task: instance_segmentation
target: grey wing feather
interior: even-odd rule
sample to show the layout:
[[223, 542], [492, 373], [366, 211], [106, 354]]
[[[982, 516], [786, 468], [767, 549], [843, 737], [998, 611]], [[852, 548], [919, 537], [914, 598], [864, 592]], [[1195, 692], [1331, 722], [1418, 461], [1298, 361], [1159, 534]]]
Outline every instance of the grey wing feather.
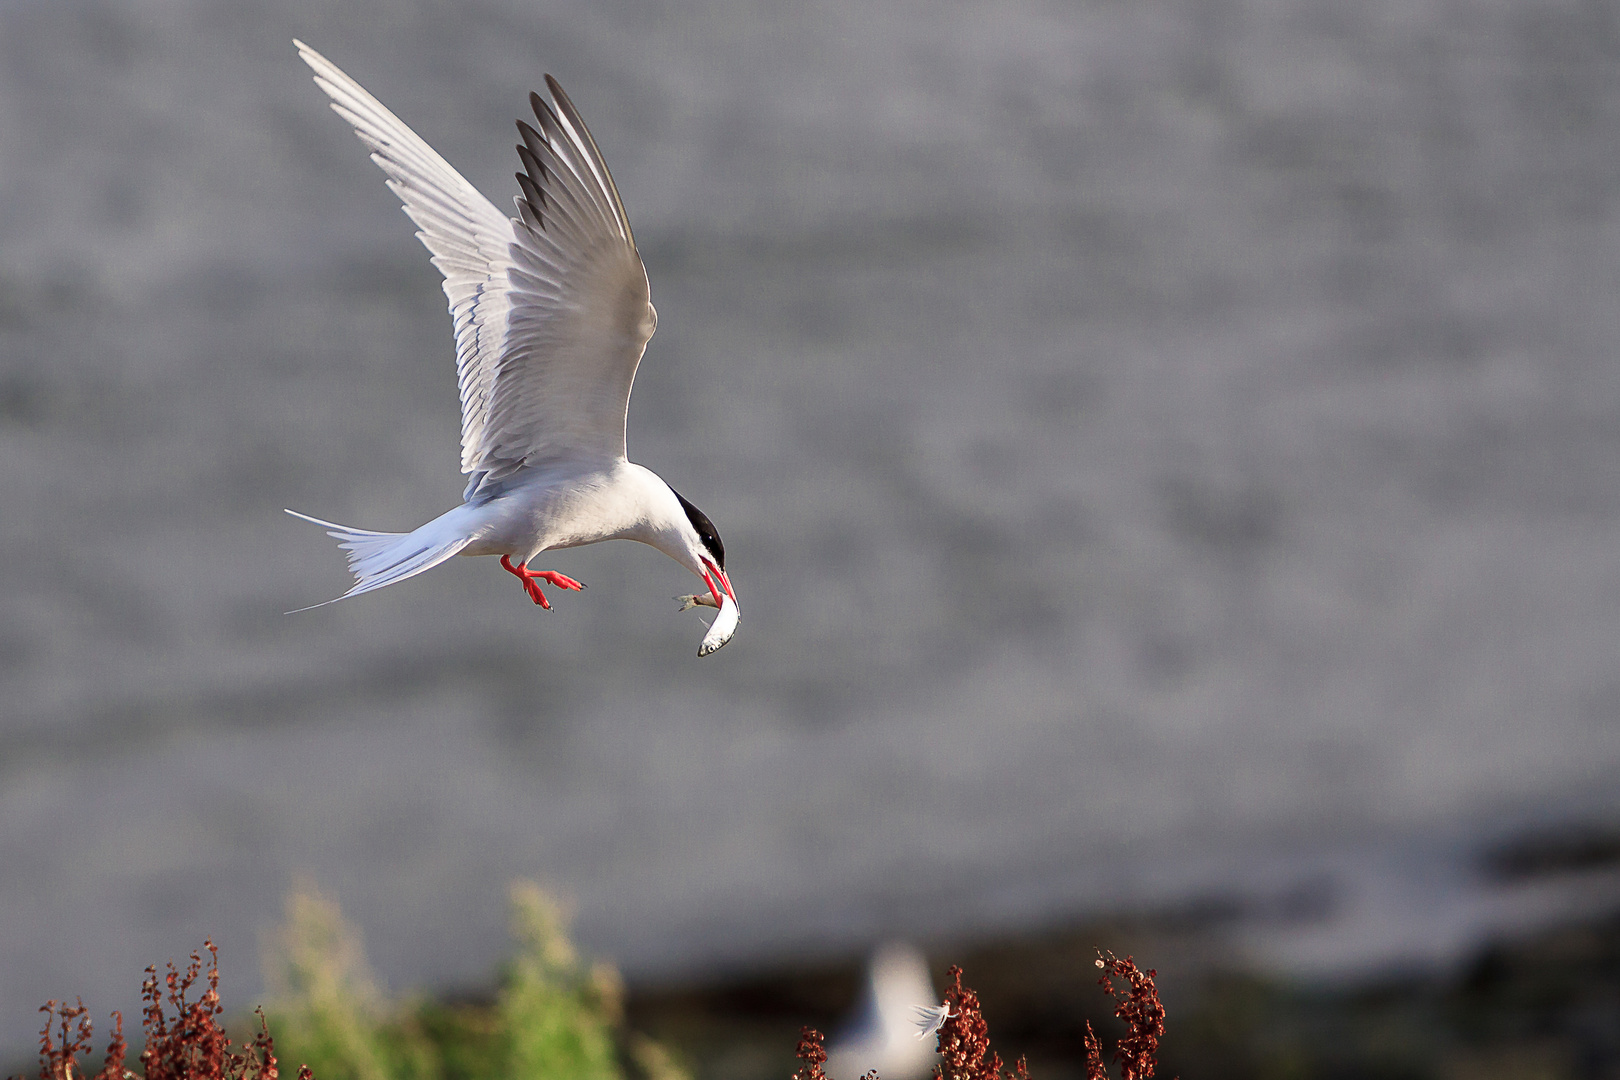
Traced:
[[371, 151], [443, 276], [455, 331], [462, 414], [462, 472], [475, 474], [470, 488], [506, 477], [529, 462], [624, 456], [624, 424], [635, 370], [656, 322], [645, 276], [616, 187], [592, 138], [559, 85], [546, 76], [557, 109], [531, 94], [540, 130], [521, 124], [519, 218], [506, 218], [426, 143], [350, 77], [308, 46], [294, 41], [316, 81]]
[[585, 457], [613, 459], [625, 456], [625, 421], [636, 368], [656, 324], [645, 273], [614, 183], [587, 129], [555, 80], [546, 78], [557, 108], [531, 93], [537, 127], [520, 122], [518, 218], [514, 220], [508, 333], [495, 378], [486, 435], [474, 466], [495, 481], [528, 463]]
[[484, 438], [497, 360], [506, 335], [509, 307], [507, 276], [512, 264], [509, 252], [513, 237], [512, 223], [426, 143], [360, 85], [316, 51], [295, 40], [301, 56], [315, 73], [316, 84], [332, 98], [332, 109], [350, 123], [389, 179], [387, 183], [419, 230], [417, 234], [442, 274], [456, 337], [458, 380], [462, 409], [462, 471], [469, 471]]

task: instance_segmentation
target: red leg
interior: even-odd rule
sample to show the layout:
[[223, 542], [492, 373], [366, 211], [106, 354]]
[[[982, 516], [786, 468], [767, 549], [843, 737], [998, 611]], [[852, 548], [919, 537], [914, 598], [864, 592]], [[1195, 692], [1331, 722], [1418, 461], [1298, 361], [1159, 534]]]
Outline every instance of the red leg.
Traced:
[[515, 566], [511, 563], [509, 555], [502, 555], [500, 560], [502, 567], [519, 578], [523, 585], [526, 592], [534, 602], [543, 608], [550, 610], [550, 605], [538, 586], [526, 570], [526, 564], [519, 564]]
[[534, 571], [527, 569], [526, 563], [512, 564], [509, 555], [501, 555], [501, 564], [504, 569], [518, 577], [523, 584], [526, 592], [535, 603], [549, 610], [551, 606], [537, 584], [537, 580], [544, 580], [557, 587], [572, 590], [582, 590], [585, 585], [555, 571]]

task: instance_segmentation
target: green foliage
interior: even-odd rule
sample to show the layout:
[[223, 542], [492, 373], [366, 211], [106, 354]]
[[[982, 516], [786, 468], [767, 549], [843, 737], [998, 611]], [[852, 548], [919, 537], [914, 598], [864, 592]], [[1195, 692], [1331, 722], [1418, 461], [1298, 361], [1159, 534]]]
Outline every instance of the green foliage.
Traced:
[[617, 1080], [621, 1077], [612, 1033], [622, 1015], [622, 993], [615, 971], [601, 964], [584, 973], [564, 930], [561, 914], [555, 903], [532, 884], [517, 884], [512, 889], [513, 932], [518, 948], [497, 1006], [507, 1046], [509, 1080]]
[[437, 1080], [436, 1055], [432, 1044], [424, 1037], [409, 1008], [388, 1008], [369, 973], [356, 931], [343, 917], [336, 903], [325, 898], [309, 885], [295, 890], [286, 901], [285, 922], [267, 952], [265, 965], [275, 1003], [268, 1010], [285, 1056], [308, 1064], [316, 1076], [333, 1080]]
[[512, 927], [516, 947], [494, 1005], [450, 1005], [417, 1000], [386, 1002], [367, 971], [356, 934], [333, 903], [306, 886], [288, 899], [285, 924], [266, 957], [276, 999], [270, 1015], [284, 1059], [308, 1063], [319, 1080], [625, 1080], [625, 1061], [633, 1074], [656, 1080], [688, 1080], [665, 1049], [640, 1036], [628, 1037], [622, 1027], [622, 989], [616, 972], [607, 965], [584, 966], [568, 938], [561, 908], [535, 885], [519, 884], [511, 889]]

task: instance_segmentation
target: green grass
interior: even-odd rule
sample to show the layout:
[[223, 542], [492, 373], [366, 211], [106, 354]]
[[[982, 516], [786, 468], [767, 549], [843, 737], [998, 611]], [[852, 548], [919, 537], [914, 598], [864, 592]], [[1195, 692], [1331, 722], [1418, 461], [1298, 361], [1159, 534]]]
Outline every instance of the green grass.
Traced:
[[621, 980], [608, 964], [584, 964], [569, 940], [561, 908], [535, 885], [519, 883], [510, 890], [514, 949], [493, 1005], [453, 1005], [417, 999], [385, 1000], [367, 971], [356, 935], [334, 903], [305, 887], [288, 899], [285, 921], [269, 957], [274, 999], [266, 1010], [281, 1062], [308, 1065], [321, 1080], [688, 1080], [669, 1049], [624, 1029]]

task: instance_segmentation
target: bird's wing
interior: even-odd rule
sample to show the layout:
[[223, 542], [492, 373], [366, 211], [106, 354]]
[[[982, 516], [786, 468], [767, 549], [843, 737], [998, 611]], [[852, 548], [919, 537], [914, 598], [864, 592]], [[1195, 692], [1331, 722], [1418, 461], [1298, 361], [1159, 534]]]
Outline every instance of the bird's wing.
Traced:
[[589, 131], [560, 85], [547, 75], [552, 102], [529, 95], [539, 129], [519, 121], [520, 190], [511, 256], [508, 332], [494, 376], [487, 423], [474, 467], [498, 478], [524, 464], [581, 457], [624, 458], [628, 402], [636, 369], [656, 325], [647, 278], [614, 182]]
[[387, 183], [419, 230], [417, 234], [442, 274], [455, 329], [459, 389], [462, 408], [462, 469], [469, 472], [485, 436], [497, 363], [506, 334], [510, 306], [508, 277], [514, 233], [512, 223], [434, 150], [355, 81], [313, 49], [295, 40], [299, 53], [315, 73], [315, 83], [332, 98], [332, 108], [354, 128], [388, 178]]
[[359, 85], [313, 50], [297, 44], [338, 111], [366, 142], [442, 273], [455, 327], [463, 419], [461, 471], [494, 481], [531, 462], [623, 457], [625, 420], [635, 370], [656, 322], [645, 273], [614, 183], [584, 123], [556, 81], [546, 77], [556, 107], [531, 94], [539, 130], [521, 122], [518, 218], [507, 219], [432, 149]]

